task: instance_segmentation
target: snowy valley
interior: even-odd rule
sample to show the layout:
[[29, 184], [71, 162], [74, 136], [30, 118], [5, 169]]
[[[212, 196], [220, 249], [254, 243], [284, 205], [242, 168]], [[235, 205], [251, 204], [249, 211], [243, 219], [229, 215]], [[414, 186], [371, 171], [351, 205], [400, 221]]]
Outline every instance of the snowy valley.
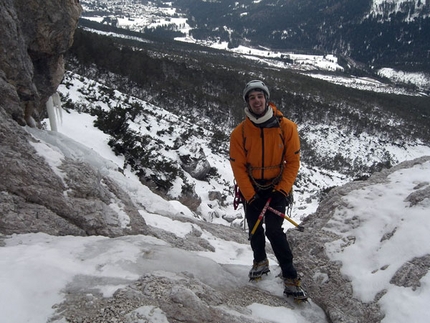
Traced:
[[[350, 75], [337, 55], [308, 55], [262, 47], [234, 46], [220, 39], [198, 40], [192, 36], [186, 18], [167, 1], [81, 1], [85, 19], [138, 32], [164, 25], [183, 34], [175, 40], [179, 45], [143, 37], [134, 38], [121, 32], [80, 27], [74, 42], [84, 48], [72, 48], [66, 59], [66, 71], [57, 92], [62, 103], [58, 106], [48, 99], [48, 113], [43, 109], [40, 128], [18, 125], [12, 117], [20, 107], [14, 84], [0, 79], [0, 240], [0, 323], [17, 323], [285, 323], [426, 323], [430, 293], [430, 151], [427, 107], [430, 75], [380, 67], [373, 75]], [[228, 158], [228, 139], [232, 128], [242, 115], [241, 84], [251, 77], [267, 78], [276, 101], [287, 117], [297, 122], [302, 144], [302, 163], [295, 186], [291, 218], [305, 228], [302, 233], [286, 220], [283, 225], [295, 257], [294, 261], [311, 300], [300, 305], [285, 297], [276, 258], [268, 245], [270, 273], [255, 283], [247, 279], [253, 259], [242, 207], [233, 209], [234, 181]], [[371, 14], [377, 15], [388, 2], [393, 9], [406, 1], [373, 1]], [[91, 55], [91, 44], [103, 44], [102, 53]], [[110, 61], [119, 61], [121, 70], [110, 70]], [[134, 80], [121, 72], [137, 69]], [[246, 7], [236, 1], [234, 11]], [[96, 57], [106, 65], [97, 66]], [[420, 9], [425, 4], [415, 1]]]
[[[280, 68], [287, 68], [304, 71], [308, 75], [326, 80], [330, 82], [356, 88], [393, 93], [418, 95], [410, 90], [393, 86], [391, 83], [409, 86], [414, 84], [420, 95], [429, 95], [430, 81], [430, 75], [426, 72], [410, 72], [390, 66], [380, 67], [372, 71], [375, 75], [383, 78], [383, 82], [378, 78], [354, 76], [342, 74], [344, 67], [338, 63], [339, 55], [329, 52], [323, 55], [308, 54], [301, 52], [273, 50], [263, 46], [231, 46], [229, 42], [218, 37], [210, 37], [206, 39], [195, 39], [190, 32], [194, 28], [189, 25], [189, 20], [186, 15], [175, 2], [147, 2], [137, 3], [133, 1], [124, 1], [120, 2], [112, 1], [82, 1], [84, 19], [132, 31], [144, 33], [152, 30], [163, 29], [174, 31], [182, 35], [174, 38], [175, 40], [197, 44], [206, 47], [229, 51], [237, 54], [244, 58]], [[407, 10], [407, 5], [412, 5], [411, 1], [397, 0], [373, 0], [369, 10], [363, 19], [371, 17], [389, 21], [391, 15]], [[416, 0], [413, 5], [415, 9], [405, 19], [411, 23], [419, 17], [428, 17], [428, 4]], [[247, 16], [246, 8], [251, 5], [246, 3], [235, 2], [229, 6], [231, 11], [246, 10], [240, 15]], [[235, 32], [225, 26], [218, 29], [225, 29], [229, 35]], [[106, 34], [124, 37], [113, 32], [107, 32]], [[347, 63], [346, 67], [350, 68], [351, 63]], [[330, 72], [340, 72], [341, 76], [337, 73]], [[282, 32], [288, 34], [287, 30]]]

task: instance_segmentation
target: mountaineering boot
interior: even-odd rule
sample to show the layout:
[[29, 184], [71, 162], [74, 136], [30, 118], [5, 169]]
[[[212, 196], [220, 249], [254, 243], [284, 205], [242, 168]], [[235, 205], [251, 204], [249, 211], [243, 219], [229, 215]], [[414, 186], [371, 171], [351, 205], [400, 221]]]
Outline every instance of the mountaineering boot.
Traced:
[[249, 274], [249, 279], [252, 280], [260, 279], [261, 278], [263, 274], [268, 274], [266, 273], [270, 272], [268, 259], [266, 259], [264, 260], [259, 262], [255, 262], [254, 260], [253, 266], [250, 271]]
[[292, 279], [288, 278], [284, 278], [284, 293], [287, 297], [292, 296], [295, 301], [307, 301], [308, 297], [305, 291], [301, 286], [301, 282], [300, 278]]

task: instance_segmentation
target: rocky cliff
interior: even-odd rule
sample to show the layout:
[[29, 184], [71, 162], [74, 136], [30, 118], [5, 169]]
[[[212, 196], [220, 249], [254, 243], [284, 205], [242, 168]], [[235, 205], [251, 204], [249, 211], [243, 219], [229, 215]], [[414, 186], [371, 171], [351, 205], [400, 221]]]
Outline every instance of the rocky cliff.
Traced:
[[[60, 167], [64, 176], [60, 178], [37, 152], [34, 146], [35, 139], [29, 135], [24, 126], [36, 127], [42, 117], [46, 116], [45, 104], [50, 96], [55, 92], [63, 77], [64, 71], [63, 55], [71, 45], [79, 16], [82, 10], [78, 0], [55, 0], [41, 1], [8, 0], [0, 2], [0, 28], [1, 32], [0, 41], [0, 185], [0, 233], [6, 234], [32, 232], [43, 232], [56, 235], [90, 235], [94, 234], [114, 236], [130, 233], [143, 233], [145, 225], [144, 221], [125, 193], [113, 182], [101, 174], [97, 169], [75, 160], [65, 159]], [[118, 218], [118, 213], [109, 206], [114, 201], [121, 204], [131, 220], [130, 225], [123, 228]]]
[[63, 77], [64, 71], [63, 55], [71, 45], [77, 22], [82, 10], [78, 0], [42, 1], [6, 0], [0, 4], [1, 19], [0, 24], [2, 32], [0, 43], [1, 80], [11, 86], [6, 89], [2, 86], [2, 96], [8, 97], [11, 102], [3, 102], [5, 111], [21, 124], [26, 124], [34, 126], [43, 110], [47, 99], [55, 92]]

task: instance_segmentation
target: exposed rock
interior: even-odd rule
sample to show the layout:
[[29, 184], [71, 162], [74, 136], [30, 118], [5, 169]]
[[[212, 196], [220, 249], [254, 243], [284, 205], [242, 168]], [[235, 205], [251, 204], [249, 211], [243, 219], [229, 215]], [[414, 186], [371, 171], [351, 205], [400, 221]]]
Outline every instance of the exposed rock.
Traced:
[[208, 197], [210, 201], [217, 201], [221, 203], [222, 203], [223, 198], [222, 197], [222, 193], [219, 191], [209, 191], [208, 193]]
[[[126, 193], [107, 177], [103, 176], [88, 164], [65, 158], [58, 170], [63, 173], [63, 178], [39, 155], [34, 147], [37, 142], [21, 125], [35, 126], [41, 114], [45, 113], [45, 103], [56, 90], [62, 79], [64, 72], [63, 55], [71, 45], [79, 16], [82, 10], [78, 0], [42, 1], [5, 0], [0, 3], [0, 28], [2, 32], [0, 39], [0, 48], [7, 49], [0, 51], [0, 146], [0, 233], [6, 234], [36, 232], [43, 232], [54, 235], [89, 235], [93, 234], [111, 236], [128, 234], [145, 233], [146, 224]], [[12, 118], [19, 122], [13, 122]]]
[[41, 1], [33, 0], [5, 0], [0, 3], [0, 29], [2, 33], [0, 39], [0, 48], [8, 50], [0, 50], [0, 77], [10, 86], [5, 90], [2, 85], [1, 93], [6, 92], [6, 96], [13, 98], [15, 104], [6, 104], [2, 105], [6, 112], [22, 125], [26, 124], [33, 127], [43, 112], [46, 101], [55, 92], [63, 77], [64, 71], [63, 55], [72, 44], [74, 32], [82, 9], [78, 0]]
[[187, 155], [181, 155], [180, 157], [183, 169], [189, 173], [193, 178], [200, 180], [204, 180], [210, 171], [211, 167], [208, 161], [204, 152], [201, 148], [199, 149], [195, 148], [194, 150], [195, 156]]
[[[126, 234], [144, 233], [146, 225], [144, 221], [126, 193], [119, 186], [87, 164], [69, 159], [64, 159], [62, 164], [59, 168], [64, 174], [64, 178], [59, 177], [43, 158], [39, 156], [30, 142], [34, 142], [34, 138], [17, 125], [6, 118], [2, 118], [0, 132], [0, 233], [7, 234], [17, 233], [40, 232], [56, 235], [96, 235], [116, 236]], [[112, 209], [112, 205], [121, 205], [122, 210], [128, 219], [121, 221], [119, 213], [116, 209]]]
[[425, 199], [430, 199], [430, 186], [428, 182], [421, 183], [421, 185], [425, 185], [425, 187], [421, 189], [421, 186], [416, 188], [417, 189], [406, 198], [406, 201], [410, 202], [410, 207], [414, 206], [420, 203]]
[[[98, 290], [92, 288], [94, 283], [93, 278], [84, 276], [78, 277], [69, 286], [65, 292], [67, 296], [64, 302], [56, 306], [57, 315], [50, 319], [49, 323], [61, 322], [65, 317], [70, 323], [85, 322], [97, 323], [114, 322], [153, 322], [150, 318], [151, 312], [141, 310], [145, 308], [153, 311], [157, 310], [167, 318], [168, 322], [176, 323], [183, 322], [192, 322], [199, 323], [203, 322], [224, 323], [263, 323], [267, 322], [260, 319], [249, 319], [251, 312], [246, 307], [255, 302], [272, 306], [289, 306], [280, 298], [258, 289], [244, 288], [227, 290], [220, 292], [196, 279], [189, 274], [185, 272], [174, 277], [167, 277], [150, 274], [141, 277], [138, 281], [116, 291], [112, 297], [103, 297]], [[231, 313], [226, 306], [232, 307], [239, 313], [248, 314], [248, 317]], [[99, 281], [97, 285], [102, 286], [105, 282]]]
[[414, 290], [421, 286], [420, 279], [425, 276], [428, 272], [430, 268], [430, 254], [419, 258], [415, 258], [409, 262], [405, 263], [395, 274], [390, 281], [390, 283], [399, 286], [410, 287]]
[[[346, 322], [351, 323], [355, 322], [372, 323], [381, 322], [383, 316], [377, 303], [385, 292], [381, 291], [372, 302], [364, 303], [353, 297], [353, 291], [351, 283], [340, 272], [341, 264], [330, 260], [325, 252], [325, 244], [340, 239], [338, 235], [328, 230], [328, 223], [332, 218], [336, 210], [341, 207], [347, 207], [341, 197], [353, 191], [369, 185], [386, 182], [389, 175], [395, 171], [404, 168], [408, 168], [430, 159], [430, 157], [423, 157], [415, 160], [402, 163], [390, 169], [374, 174], [366, 181], [354, 181], [343, 186], [332, 189], [324, 200], [319, 205], [317, 212], [307, 217], [301, 224], [305, 229], [303, 233], [296, 230], [289, 230], [287, 235], [294, 252], [297, 269], [304, 273], [303, 282], [312, 298], [327, 314], [330, 322], [337, 323]], [[420, 259], [416, 259], [403, 265], [392, 279], [390, 283], [402, 286], [409, 286], [413, 288], [420, 286], [419, 280], [429, 270], [429, 254]], [[412, 204], [418, 203], [428, 196], [428, 188], [421, 188], [410, 195], [407, 200]], [[359, 225], [359, 220], [357, 217], [347, 224], [352, 228]], [[383, 236], [381, 241], [389, 239], [395, 234], [395, 230]], [[354, 242], [354, 237], [349, 237], [349, 241], [345, 241], [345, 246]]]

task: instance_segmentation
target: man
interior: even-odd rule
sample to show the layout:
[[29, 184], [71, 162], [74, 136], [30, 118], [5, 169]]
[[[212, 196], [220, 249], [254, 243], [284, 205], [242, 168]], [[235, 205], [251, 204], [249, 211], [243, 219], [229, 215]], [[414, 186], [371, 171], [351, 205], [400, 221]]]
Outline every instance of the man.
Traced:
[[[245, 113], [246, 119], [233, 130], [230, 140], [230, 162], [236, 181], [245, 200], [244, 207], [249, 230], [253, 229], [268, 199], [271, 198], [270, 206], [280, 212], [285, 213], [288, 197], [296, 178], [300, 164], [300, 142], [296, 124], [284, 117], [273, 103], [269, 102], [270, 94], [268, 87], [261, 80], [253, 80], [246, 84], [243, 94], [243, 98], [246, 104]], [[304, 291], [300, 287], [300, 281], [293, 263], [293, 256], [285, 234], [282, 227], [283, 218], [267, 210], [264, 217], [265, 230], [260, 222], [255, 232], [251, 237], [251, 245], [254, 257], [252, 268], [249, 273], [250, 280], [258, 279], [269, 272], [269, 264], [265, 249], [265, 233], [270, 243], [281, 268], [285, 286], [284, 293], [296, 297], [304, 297]]]

